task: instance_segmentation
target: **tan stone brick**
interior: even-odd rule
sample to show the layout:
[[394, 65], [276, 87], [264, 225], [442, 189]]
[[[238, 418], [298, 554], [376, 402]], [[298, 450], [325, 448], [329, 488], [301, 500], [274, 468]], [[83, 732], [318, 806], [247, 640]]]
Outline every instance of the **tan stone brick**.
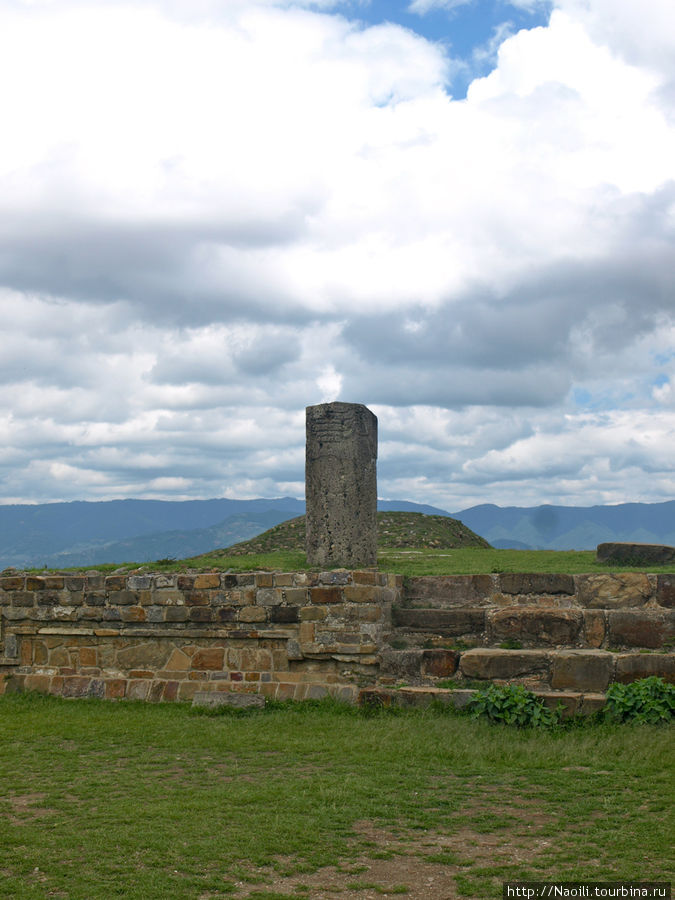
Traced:
[[258, 588], [269, 587], [269, 588], [273, 587], [274, 583], [274, 578], [273, 573], [259, 572], [255, 574], [255, 583]]
[[267, 615], [265, 608], [254, 606], [240, 608], [238, 615], [238, 621], [250, 623], [266, 621]]
[[330, 587], [313, 587], [309, 589], [310, 598], [310, 602], [314, 604], [330, 604], [342, 602], [342, 588], [335, 586]]
[[277, 687], [276, 696], [276, 700], [282, 700], [293, 699], [297, 685], [292, 683], [279, 683]]
[[554, 690], [573, 690], [599, 692], [604, 691], [612, 679], [614, 668], [613, 654], [599, 650], [565, 650], [554, 654], [551, 685]]
[[273, 583], [275, 587], [291, 587], [294, 582], [292, 573], [278, 573], [274, 575]]
[[299, 629], [299, 639], [301, 643], [309, 643], [314, 641], [315, 637], [315, 624], [308, 622], [301, 622]]
[[307, 602], [307, 588], [296, 588], [286, 588], [283, 593], [286, 601], [289, 605], [305, 605]]
[[35, 641], [33, 647], [33, 663], [36, 665], [43, 665], [47, 663], [48, 659], [48, 650], [45, 643], [41, 641]]
[[321, 621], [325, 619], [328, 614], [328, 608], [325, 606], [310, 606], [301, 608], [299, 612], [300, 620], [303, 621]]
[[206, 573], [195, 576], [194, 589], [198, 590], [211, 589], [216, 589], [220, 587], [220, 573]]
[[371, 571], [353, 571], [352, 576], [354, 584], [361, 585], [374, 585], [378, 584], [378, 573]]
[[353, 585], [348, 585], [343, 588], [345, 601], [355, 603], [377, 603], [380, 598], [380, 589], [371, 585], [363, 584], [357, 584]]
[[97, 666], [97, 652], [95, 648], [89, 647], [83, 647], [79, 649], [79, 658], [80, 666]]
[[606, 629], [605, 610], [593, 610], [585, 609], [583, 612], [583, 632], [585, 641], [588, 646], [596, 649], [601, 647], [605, 637]]
[[191, 661], [189, 656], [178, 648], [175, 648], [172, 652], [164, 667], [168, 671], [187, 671], [191, 666]]
[[127, 684], [127, 688], [126, 695], [128, 699], [146, 700], [149, 692], [150, 684], [148, 680], [130, 680]]
[[49, 675], [33, 674], [27, 674], [25, 678], [24, 685], [25, 689], [45, 693], [49, 692], [51, 678]]
[[192, 668], [200, 670], [222, 670], [224, 659], [224, 648], [211, 647], [198, 650], [194, 655], [192, 659]]
[[123, 622], [146, 622], [147, 616], [145, 609], [139, 606], [129, 606], [131, 607], [126, 607], [121, 610], [121, 617]]
[[619, 574], [579, 575], [575, 576], [580, 605], [587, 608], [618, 609], [643, 606], [651, 596], [653, 592], [653, 588], [647, 575], [639, 573], [623, 573]]

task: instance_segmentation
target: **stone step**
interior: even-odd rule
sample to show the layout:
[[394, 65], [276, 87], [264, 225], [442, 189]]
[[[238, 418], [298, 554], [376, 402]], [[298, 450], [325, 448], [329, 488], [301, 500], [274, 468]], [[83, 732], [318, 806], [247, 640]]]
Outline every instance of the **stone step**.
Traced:
[[603, 647], [657, 649], [672, 647], [675, 634], [675, 610], [656, 607], [633, 609], [566, 608], [533, 606], [501, 606], [497, 607], [464, 607], [443, 609], [428, 607], [396, 608], [392, 609], [392, 623], [399, 638], [404, 639], [406, 635], [434, 635], [438, 637], [458, 638], [480, 644], [495, 645], [508, 641], [517, 641], [526, 647], [578, 647], [596, 649]]
[[514, 650], [489, 647], [481, 647], [462, 651], [442, 648], [397, 650], [385, 649], [380, 652], [380, 678], [431, 683], [439, 679], [456, 679], [460, 687], [463, 680], [503, 683], [519, 683], [531, 689], [548, 690], [567, 690], [596, 693], [605, 691], [610, 683], [617, 681], [625, 683], [653, 675], [658, 676], [669, 682], [675, 682], [675, 653], [612, 652], [592, 649], [524, 649]]
[[[434, 702], [451, 705], [458, 709], [464, 708], [477, 691], [470, 689], [460, 689], [452, 690], [426, 686], [406, 686], [401, 688], [373, 687], [361, 689], [356, 702], [361, 706], [386, 707], [428, 707]], [[555, 710], [561, 703], [563, 707], [563, 718], [579, 715], [589, 715], [598, 711], [605, 705], [606, 698], [604, 693], [594, 692], [533, 690], [533, 693], [542, 698], [546, 706]]]

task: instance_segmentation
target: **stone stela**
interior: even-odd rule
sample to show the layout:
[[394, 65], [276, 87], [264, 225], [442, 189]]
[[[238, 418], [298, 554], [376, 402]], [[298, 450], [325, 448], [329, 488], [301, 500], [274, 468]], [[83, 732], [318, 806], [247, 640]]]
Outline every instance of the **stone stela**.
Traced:
[[343, 567], [376, 566], [377, 536], [377, 494], [376, 471], [377, 449], [377, 417], [362, 404], [336, 402], [306, 407], [306, 548], [309, 566]]

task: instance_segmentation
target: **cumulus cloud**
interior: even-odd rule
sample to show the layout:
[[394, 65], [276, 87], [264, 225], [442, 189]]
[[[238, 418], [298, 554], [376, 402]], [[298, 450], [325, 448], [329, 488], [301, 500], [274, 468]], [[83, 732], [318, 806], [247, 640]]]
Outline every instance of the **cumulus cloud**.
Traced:
[[[366, 402], [381, 416], [380, 492], [457, 509], [475, 502], [595, 502], [666, 498], [674, 485], [665, 449], [672, 442], [674, 405], [675, 31], [666, 1], [556, 0], [548, 25], [496, 37], [494, 70], [470, 84], [465, 101], [453, 100], [447, 88], [453, 64], [441, 47], [395, 24], [365, 27], [356, 3], [296, 0], [92, 2], [17, 2], [0, 7], [0, 83], [14, 87], [0, 93], [0, 306], [5, 324], [0, 352], [3, 501], [138, 496], [248, 496], [302, 492], [303, 406], [332, 399]], [[421, 14], [457, 3], [417, 0], [409, 9]]]

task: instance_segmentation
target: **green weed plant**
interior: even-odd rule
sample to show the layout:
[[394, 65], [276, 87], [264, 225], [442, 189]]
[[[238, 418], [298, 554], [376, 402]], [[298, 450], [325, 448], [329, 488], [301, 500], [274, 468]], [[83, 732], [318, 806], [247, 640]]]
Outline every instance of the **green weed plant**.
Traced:
[[607, 689], [604, 715], [608, 720], [618, 722], [633, 722], [641, 724], [659, 724], [671, 722], [675, 714], [675, 685], [666, 683], [662, 678], [653, 676], [627, 684], [615, 683]]
[[540, 698], [520, 685], [510, 685], [491, 685], [487, 688], [477, 691], [466, 707], [467, 712], [474, 718], [486, 718], [489, 722], [520, 727], [553, 728], [561, 723], [561, 709], [549, 709]]

